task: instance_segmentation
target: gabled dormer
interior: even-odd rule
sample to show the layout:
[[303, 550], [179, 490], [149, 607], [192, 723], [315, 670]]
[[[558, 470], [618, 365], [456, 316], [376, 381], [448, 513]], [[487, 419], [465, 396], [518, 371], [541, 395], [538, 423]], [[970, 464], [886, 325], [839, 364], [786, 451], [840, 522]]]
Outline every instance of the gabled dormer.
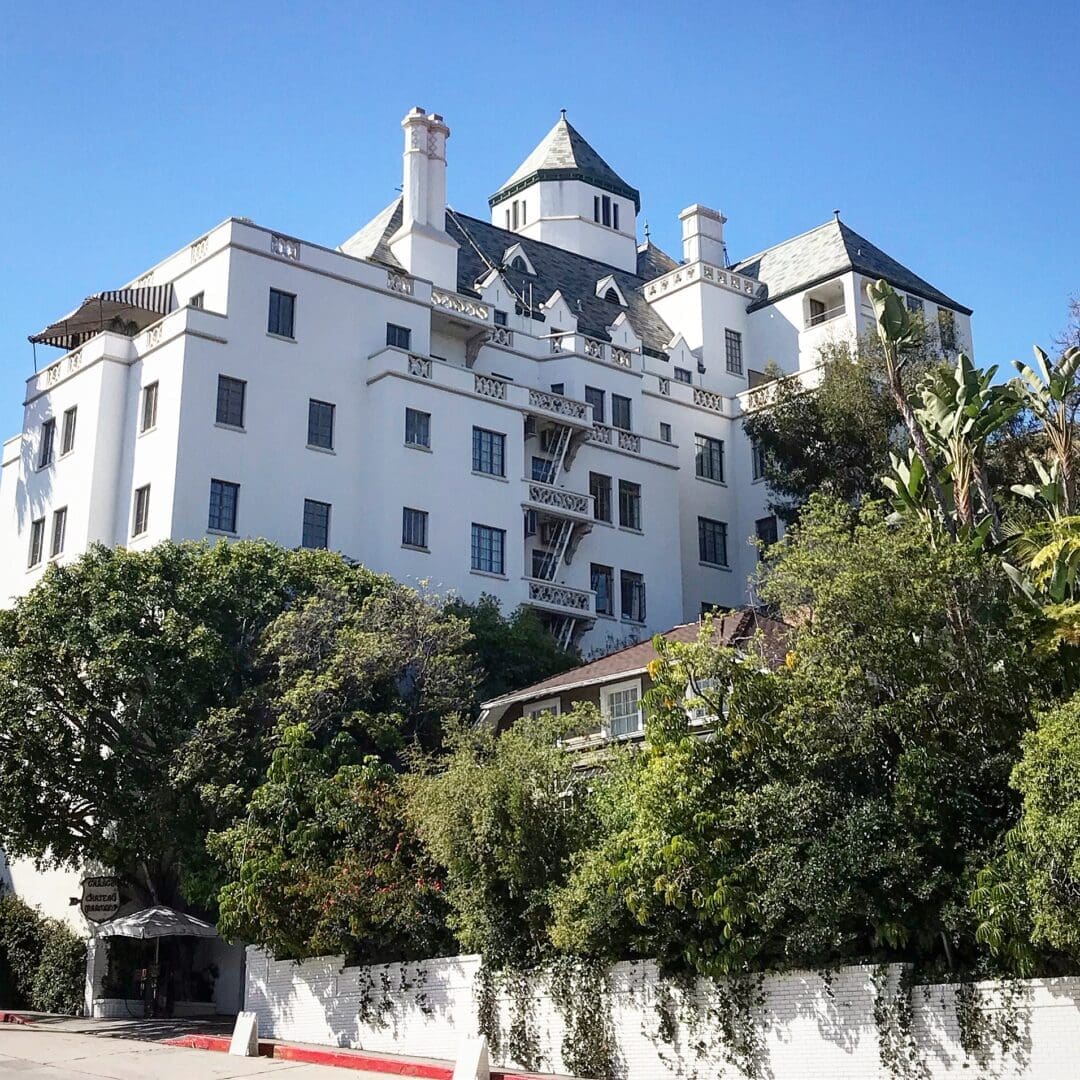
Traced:
[[636, 216], [640, 208], [640, 193], [625, 182], [566, 120], [564, 112], [553, 128], [489, 200], [492, 224], [632, 272], [637, 270]]
[[614, 305], [626, 307], [627, 303], [624, 293], [613, 275], [607, 275], [597, 281], [595, 289], [596, 296]]
[[507, 248], [503, 255], [503, 267], [516, 272], [535, 276], [536, 272], [529, 258], [521, 244], [517, 243]]

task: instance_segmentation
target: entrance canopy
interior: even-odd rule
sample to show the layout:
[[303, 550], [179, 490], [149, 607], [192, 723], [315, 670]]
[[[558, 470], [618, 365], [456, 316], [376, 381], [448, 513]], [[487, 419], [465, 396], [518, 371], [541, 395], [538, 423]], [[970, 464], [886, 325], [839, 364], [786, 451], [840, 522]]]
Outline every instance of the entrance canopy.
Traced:
[[189, 914], [180, 912], [165, 906], [154, 906], [100, 924], [95, 934], [100, 937], [124, 937], [144, 940], [172, 936], [183, 936], [205, 938], [217, 937], [218, 933], [214, 926]]
[[173, 285], [167, 284], [158, 286], [135, 287], [102, 292], [86, 298], [79, 307], [40, 332], [29, 337], [30, 342], [48, 344], [70, 351], [95, 334], [114, 327], [125, 333], [135, 334], [171, 311], [173, 306]]

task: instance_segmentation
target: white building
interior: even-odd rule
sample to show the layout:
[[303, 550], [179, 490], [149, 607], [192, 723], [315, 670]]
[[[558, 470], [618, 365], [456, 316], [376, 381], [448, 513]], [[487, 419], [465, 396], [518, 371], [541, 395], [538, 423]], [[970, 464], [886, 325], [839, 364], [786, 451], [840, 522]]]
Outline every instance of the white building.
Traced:
[[749, 537], [776, 533], [740, 420], [751, 387], [771, 360], [786, 372], [811, 371], [825, 338], [853, 338], [873, 323], [862, 285], [883, 276], [969, 350], [969, 312], [836, 219], [731, 266], [720, 213], [695, 203], [684, 211], [681, 261], [638, 239], [639, 197], [563, 117], [490, 200], [490, 221], [453, 211], [446, 205], [446, 124], [417, 108], [406, 115], [403, 195], [335, 249], [238, 219], [228, 219], [122, 287], [98, 294], [33, 338], [65, 352], [27, 381], [23, 430], [2, 446], [3, 598], [26, 593], [51, 559], [73, 559], [93, 541], [144, 548], [164, 539], [264, 536], [285, 545], [329, 546], [404, 581], [426, 581], [469, 599], [491, 592], [508, 608], [531, 603], [561, 638], [593, 651], [697, 618], [703, 606], [742, 604], [757, 556]]

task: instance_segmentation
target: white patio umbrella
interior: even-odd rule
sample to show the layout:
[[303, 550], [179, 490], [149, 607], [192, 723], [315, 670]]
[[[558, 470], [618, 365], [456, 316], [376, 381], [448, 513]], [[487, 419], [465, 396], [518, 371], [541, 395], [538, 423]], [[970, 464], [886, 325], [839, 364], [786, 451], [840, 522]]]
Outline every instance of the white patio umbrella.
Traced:
[[155, 963], [159, 962], [160, 938], [171, 936], [183, 936], [203, 938], [218, 937], [218, 932], [214, 926], [192, 915], [159, 905], [147, 908], [104, 922], [97, 927], [96, 934], [100, 937], [124, 937], [144, 940], [155, 939]]

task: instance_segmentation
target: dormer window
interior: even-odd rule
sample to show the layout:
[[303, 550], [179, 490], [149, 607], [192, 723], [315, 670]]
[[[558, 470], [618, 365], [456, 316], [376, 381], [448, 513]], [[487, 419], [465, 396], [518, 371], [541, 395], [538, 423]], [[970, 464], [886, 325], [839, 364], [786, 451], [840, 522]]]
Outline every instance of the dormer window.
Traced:
[[527, 273], [528, 271], [527, 265], [523, 257], [517, 255], [512, 261], [511, 268], [516, 271], [522, 273]]
[[606, 291], [604, 295], [605, 301], [615, 304], [619, 304], [621, 303], [619, 295], [617, 291], [613, 286]]
[[535, 275], [536, 272], [520, 243], [516, 243], [507, 249], [503, 254], [503, 265], [513, 271], [524, 274]]
[[607, 302], [626, 307], [626, 298], [613, 275], [608, 275], [598, 281], [595, 290], [595, 294]]

